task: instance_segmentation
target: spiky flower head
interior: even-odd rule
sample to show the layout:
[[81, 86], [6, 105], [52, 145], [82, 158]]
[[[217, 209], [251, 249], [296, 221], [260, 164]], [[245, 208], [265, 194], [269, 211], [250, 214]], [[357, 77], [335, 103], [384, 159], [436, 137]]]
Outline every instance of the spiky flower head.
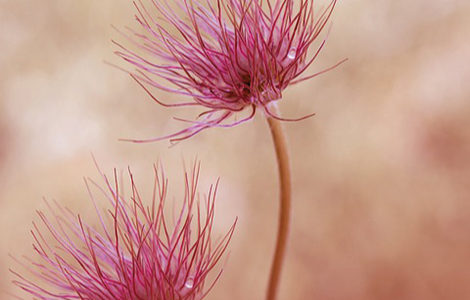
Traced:
[[[130, 74], [157, 103], [168, 107], [191, 106], [201, 106], [205, 108], [196, 121], [183, 120], [191, 123], [190, 127], [170, 135], [148, 140], [153, 141], [169, 138], [174, 141], [183, 140], [209, 127], [230, 127], [252, 119], [258, 107], [271, 117], [285, 120], [270, 110], [270, 103], [281, 99], [283, 90], [288, 86], [314, 77], [342, 63], [311, 75], [301, 76], [317, 57], [325, 42], [317, 43], [316, 51], [310, 54], [309, 49], [315, 42], [326, 25], [338, 0], [332, 0], [325, 9], [318, 12], [314, 8], [314, 0], [299, 0], [296, 6], [295, 0], [154, 0], [138, 0], [134, 2], [137, 11], [136, 19], [143, 29], [139, 31], [130, 30], [129, 34], [123, 33], [135, 45], [134, 50], [116, 43], [121, 48], [116, 53], [137, 68]], [[165, 103], [156, 98], [152, 92], [153, 88], [192, 97], [189, 102], [175, 103]], [[231, 116], [247, 108], [252, 110], [239, 120], [231, 121]], [[309, 115], [293, 120], [298, 120], [311, 116]]]
[[51, 218], [42, 212], [37, 212], [45, 228], [33, 223], [34, 249], [39, 256], [39, 260], [30, 260], [30, 264], [20, 263], [29, 270], [29, 277], [12, 270], [18, 279], [13, 282], [36, 299], [131, 300], [202, 300], [220, 276], [220, 272], [213, 275], [209, 286], [204, 285], [210, 271], [214, 269], [226, 249], [233, 232], [235, 223], [224, 237], [216, 244], [212, 243], [211, 231], [213, 227], [215, 198], [218, 184], [211, 186], [202, 207], [199, 203], [197, 192], [199, 165], [194, 165], [191, 175], [185, 174], [184, 202], [181, 209], [169, 222], [164, 211], [168, 183], [161, 168], [155, 168], [155, 181], [151, 203], [145, 205], [129, 171], [131, 192], [130, 199], [124, 198], [120, 193], [116, 178], [112, 183], [103, 175], [106, 184], [106, 188], [101, 188], [91, 180], [87, 180], [87, 187], [96, 209], [95, 197], [91, 190], [98, 189], [107, 199], [111, 206], [105, 215], [96, 208], [100, 227], [96, 228], [85, 224], [80, 216], [76, 216], [69, 210], [57, 204], [49, 205]]

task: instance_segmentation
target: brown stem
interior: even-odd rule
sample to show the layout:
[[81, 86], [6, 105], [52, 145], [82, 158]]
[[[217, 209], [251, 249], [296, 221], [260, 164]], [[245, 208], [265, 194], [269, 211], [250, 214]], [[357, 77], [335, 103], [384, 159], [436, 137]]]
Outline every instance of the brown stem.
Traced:
[[[280, 195], [279, 219], [276, 246], [273, 261], [271, 267], [270, 275], [266, 300], [276, 300], [282, 268], [284, 259], [289, 231], [291, 203], [291, 178], [290, 165], [286, 139], [281, 122], [268, 116], [267, 119], [271, 133], [278, 163]], [[278, 109], [276, 105], [273, 105], [274, 114], [278, 115]]]

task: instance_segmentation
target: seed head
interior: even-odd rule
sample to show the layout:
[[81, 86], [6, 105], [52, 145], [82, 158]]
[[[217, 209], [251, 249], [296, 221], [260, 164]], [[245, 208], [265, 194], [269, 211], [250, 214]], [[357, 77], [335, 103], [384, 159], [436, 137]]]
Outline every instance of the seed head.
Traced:
[[[167, 107], [194, 106], [202, 106], [204, 110], [195, 121], [181, 120], [192, 123], [189, 127], [173, 134], [144, 141], [154, 141], [168, 138], [172, 141], [178, 141], [192, 136], [205, 129], [212, 127], [231, 127], [252, 119], [257, 109], [262, 109], [268, 116], [282, 120], [301, 120], [312, 115], [308, 115], [297, 119], [285, 119], [272, 113], [269, 108], [270, 103], [281, 99], [283, 90], [288, 86], [314, 77], [335, 67], [344, 61], [312, 75], [301, 76], [317, 57], [324, 45], [324, 39], [313, 53], [308, 53], [310, 49], [326, 25], [338, 0], [332, 0], [323, 11], [317, 12], [314, 8], [314, 0], [299, 0], [298, 7], [294, 8], [294, 0], [173, 0], [171, 5], [165, 0], [149, 0], [145, 5], [143, 0], [134, 1], [137, 12], [136, 19], [143, 29], [139, 31], [130, 30], [128, 34], [123, 33], [135, 46], [135, 51], [116, 43], [120, 48], [117, 54], [137, 68], [130, 74], [156, 102]], [[156, 98], [150, 90], [154, 88], [191, 97], [192, 101], [179, 103], [165, 103]], [[251, 109], [242, 119], [233, 121], [230, 117], [247, 108]]]
[[155, 168], [155, 184], [150, 205], [145, 205], [129, 171], [131, 194], [129, 199], [124, 198], [120, 192], [116, 177], [113, 184], [103, 175], [106, 184], [105, 188], [101, 188], [91, 180], [86, 180], [88, 190], [96, 208], [95, 198], [91, 190], [97, 189], [111, 203], [111, 208], [104, 214], [96, 209], [101, 228], [96, 228], [85, 224], [80, 216], [76, 216], [69, 210], [57, 204], [49, 205], [50, 217], [42, 212], [37, 212], [45, 228], [35, 223], [32, 232], [34, 240], [34, 249], [38, 255], [38, 260], [29, 259], [29, 263], [20, 262], [29, 272], [29, 277], [12, 270], [17, 277], [14, 283], [37, 299], [50, 300], [56, 299], [113, 300], [198, 300], [203, 299], [220, 276], [220, 272], [214, 276], [209, 287], [205, 287], [205, 282], [208, 275], [215, 267], [226, 249], [234, 230], [235, 222], [224, 237], [213, 245], [211, 234], [213, 225], [215, 200], [217, 185], [211, 186], [202, 208], [197, 199], [197, 188], [199, 165], [194, 165], [191, 174], [185, 174], [184, 202], [179, 213], [173, 216], [172, 222], [168, 222], [164, 208], [167, 191], [168, 182], [162, 169]]

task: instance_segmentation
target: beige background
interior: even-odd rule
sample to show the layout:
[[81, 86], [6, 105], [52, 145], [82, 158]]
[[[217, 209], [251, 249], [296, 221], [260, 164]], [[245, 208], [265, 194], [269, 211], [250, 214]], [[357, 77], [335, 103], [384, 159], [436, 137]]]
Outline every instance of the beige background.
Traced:
[[[294, 175], [294, 216], [280, 299], [380, 299], [456, 299], [470, 299], [470, 41], [470, 4], [468, 0], [379, 0], [344, 0], [338, 5], [327, 47], [310, 72], [315, 72], [347, 56], [350, 60], [340, 68], [314, 80], [289, 88], [281, 106], [284, 115], [294, 117], [314, 111], [318, 115], [305, 121], [287, 124]], [[102, 62], [121, 63], [112, 53], [111, 38], [120, 38], [109, 24], [121, 27], [134, 23], [131, 0], [0, 0], [0, 271], [0, 299], [10, 299], [9, 292], [19, 293], [10, 283], [11, 277], [7, 270], [13, 264], [7, 253], [19, 256], [32, 253], [29, 231], [37, 209], [44, 209], [42, 197], [58, 200], [93, 221], [93, 213], [81, 176], [98, 177], [90, 155], [91, 151], [107, 174], [130, 165], [144, 190], [152, 175], [151, 162], [163, 160], [174, 188], [181, 183], [182, 160], [190, 161], [197, 156], [203, 163], [201, 192], [219, 175], [222, 179], [219, 197], [216, 232], [221, 234], [237, 215], [240, 219], [224, 275], [208, 299], [262, 299], [274, 241], [277, 210], [275, 162], [267, 127], [261, 114], [252, 122], [235, 128], [209, 130], [171, 149], [166, 142], [138, 145], [116, 141], [122, 137], [154, 137], [183, 127], [171, 116], [190, 117], [197, 113], [190, 109], [165, 109], [153, 103], [129, 77]], [[180, 100], [177, 96], [159, 93], [165, 100]]]

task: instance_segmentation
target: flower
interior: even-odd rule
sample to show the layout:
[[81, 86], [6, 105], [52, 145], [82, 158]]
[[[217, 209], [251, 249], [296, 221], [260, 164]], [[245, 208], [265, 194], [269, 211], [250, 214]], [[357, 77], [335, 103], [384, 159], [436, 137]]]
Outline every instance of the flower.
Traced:
[[[195, 164], [190, 174], [185, 174], [184, 204], [174, 220], [173, 230], [164, 213], [164, 206], [168, 188], [168, 182], [162, 169], [155, 167], [155, 178], [152, 201], [146, 206], [134, 182], [132, 174], [129, 170], [131, 196], [127, 199], [120, 194], [116, 172], [112, 183], [102, 174], [106, 184], [106, 188], [101, 188], [91, 180], [86, 180], [87, 188], [96, 207], [95, 196], [91, 191], [97, 188], [113, 207], [104, 214], [97, 209], [101, 230], [85, 224], [80, 216], [75, 217], [72, 212], [56, 203], [52, 205], [48, 204], [52, 217], [48, 218], [44, 212], [37, 212], [46, 230], [42, 229], [35, 223], [32, 232], [35, 252], [40, 256], [38, 261], [29, 259], [31, 264], [21, 263], [35, 279], [30, 279], [13, 270], [18, 279], [13, 282], [36, 299], [133, 300], [202, 300], [220, 276], [220, 271], [207, 289], [204, 285], [208, 274], [213, 270], [225, 251], [232, 236], [236, 221], [225, 236], [217, 243], [213, 245], [211, 234], [214, 218], [214, 210], [217, 184], [211, 186], [202, 208], [197, 197], [197, 185], [200, 166]], [[195, 232], [191, 227], [196, 222]], [[37, 280], [42, 280], [44, 285], [39, 284]], [[193, 215], [193, 210], [197, 211], [197, 216]]]
[[[288, 86], [314, 77], [338, 66], [344, 60], [329, 68], [311, 75], [300, 77], [318, 56], [325, 43], [324, 39], [313, 54], [309, 55], [309, 48], [315, 42], [326, 25], [338, 0], [332, 0], [324, 10], [318, 13], [314, 8], [314, 0], [301, 0], [296, 10], [293, 0], [208, 0], [204, 1], [184, 0], [171, 1], [175, 5], [170, 5], [167, 0], [152, 0], [150, 6], [139, 0], [133, 3], [137, 9], [136, 20], [144, 30], [136, 31], [131, 29], [129, 34], [123, 33], [134, 45], [136, 50], [132, 50], [116, 42], [120, 50], [115, 53], [137, 68], [130, 74], [156, 102], [166, 107], [201, 106], [205, 108], [195, 121], [175, 119], [192, 123], [189, 127], [170, 135], [147, 140], [132, 140], [136, 142], [153, 141], [164, 139], [177, 141], [188, 138], [209, 127], [231, 127], [252, 119], [257, 109], [261, 108], [270, 117], [285, 121], [301, 120], [312, 115], [296, 119], [284, 119], [269, 110], [269, 104], [282, 98], [282, 91]], [[192, 97], [192, 101], [180, 103], [165, 103], [156, 98], [151, 91], [151, 87], [170, 92]], [[231, 116], [247, 108], [252, 110], [241, 120], [230, 121]]]

